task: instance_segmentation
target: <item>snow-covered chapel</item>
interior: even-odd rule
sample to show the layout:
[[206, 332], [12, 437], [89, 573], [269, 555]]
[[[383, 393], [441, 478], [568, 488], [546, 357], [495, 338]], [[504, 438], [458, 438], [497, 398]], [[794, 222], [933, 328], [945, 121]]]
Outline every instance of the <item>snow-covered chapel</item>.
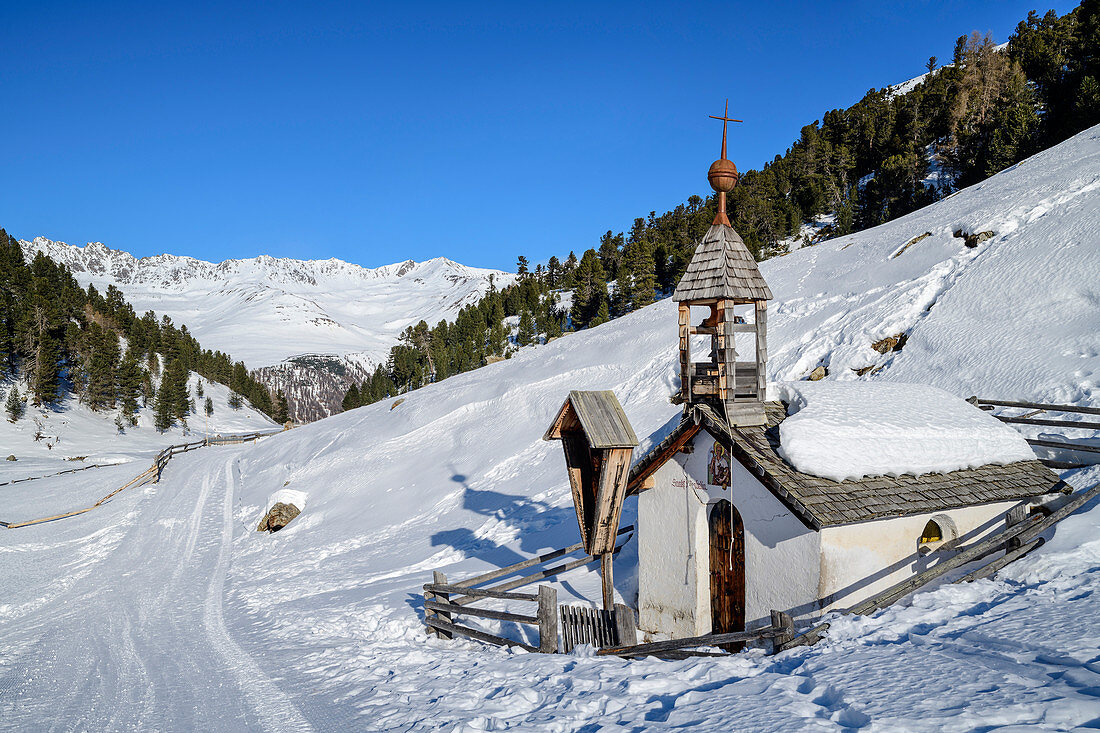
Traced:
[[724, 130], [721, 158], [711, 166], [709, 178], [718, 195], [719, 210], [672, 297], [678, 302], [682, 418], [664, 438], [633, 464], [625, 492], [638, 500], [638, 627], [650, 639], [687, 637], [767, 626], [771, 609], [784, 609], [797, 620], [849, 607], [937, 562], [953, 549], [1004, 527], [1009, 511], [1038, 510], [1045, 499], [1067, 487], [1037, 459], [1021, 435], [969, 403], [932, 387], [884, 382], [799, 382], [774, 386], [770, 396], [767, 383], [767, 303], [773, 296], [744, 242], [730, 224], [725, 211], [725, 196], [737, 183], [737, 168], [726, 158]]

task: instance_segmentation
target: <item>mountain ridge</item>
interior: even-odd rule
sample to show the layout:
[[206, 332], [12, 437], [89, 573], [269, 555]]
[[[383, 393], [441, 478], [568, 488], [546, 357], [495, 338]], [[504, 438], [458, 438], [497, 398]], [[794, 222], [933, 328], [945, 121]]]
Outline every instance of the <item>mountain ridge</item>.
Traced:
[[517, 277], [509, 272], [467, 266], [442, 256], [419, 262], [409, 259], [369, 269], [340, 259], [304, 260], [263, 255], [214, 263], [187, 256], [163, 254], [140, 258], [97, 241], [78, 246], [41, 237], [19, 242], [28, 260], [40, 253], [67, 267], [81, 285], [104, 289], [110, 284], [120, 289], [139, 314], [150, 309], [186, 327], [211, 348], [232, 354], [272, 387], [285, 391], [294, 418], [310, 421], [336, 412], [350, 383], [366, 378], [377, 364], [383, 363], [403, 330], [423, 320], [433, 326], [441, 320], [453, 321], [463, 307], [477, 303], [491, 287], [504, 287]]

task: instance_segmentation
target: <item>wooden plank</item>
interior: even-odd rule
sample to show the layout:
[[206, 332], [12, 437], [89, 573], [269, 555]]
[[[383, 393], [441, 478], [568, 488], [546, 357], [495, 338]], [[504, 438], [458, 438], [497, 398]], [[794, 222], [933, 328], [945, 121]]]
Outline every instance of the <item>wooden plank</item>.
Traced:
[[493, 588], [479, 589], [473, 589], [454, 584], [440, 584], [430, 583], [423, 586], [426, 591], [464, 595], [473, 598], [497, 598], [506, 600], [529, 601], [537, 601], [537, 595], [529, 593], [518, 593], [501, 591]]
[[678, 437], [662, 450], [659, 455], [651, 457], [645, 468], [628, 481], [627, 496], [638, 492], [641, 485], [672, 457], [693, 439], [702, 429], [701, 425], [695, 424], [682, 432]]
[[545, 653], [556, 653], [558, 649], [558, 629], [557, 594], [555, 588], [543, 585], [538, 587], [538, 613], [536, 621], [539, 628], [539, 651]]
[[1009, 552], [1000, 558], [958, 579], [955, 583], [973, 582], [975, 580], [987, 578], [994, 574], [1012, 562], [1022, 557], [1043, 544], [1044, 540], [1040, 537]]
[[1093, 430], [1100, 430], [1100, 422], [1084, 421], [1056, 420], [1029, 418], [1019, 418], [994, 415], [995, 418], [1003, 422], [1017, 424], [1073, 428]]
[[637, 644], [637, 634], [636, 623], [633, 609], [623, 604], [616, 604], [614, 608], [614, 616], [616, 632], [616, 638], [614, 643], [619, 646], [633, 646]]
[[618, 532], [618, 526], [626, 493], [628, 475], [633, 449], [609, 449], [601, 468], [595, 504], [593, 534], [590, 549], [591, 554], [601, 554], [613, 550]]
[[[509, 574], [536, 565], [579, 551], [583, 549], [583, 543], [577, 543], [564, 548], [557, 550], [523, 561], [461, 581], [453, 583], [454, 586], [463, 587], [477, 585]], [[622, 535], [633, 530], [634, 526], [630, 525], [617, 531], [617, 535]]]
[[1073, 405], [1062, 405], [1014, 401], [989, 400], [973, 397], [970, 401], [975, 404], [996, 406], [1015, 407], [1029, 409], [1038, 409], [1046, 411], [1063, 412], [1070, 412], [1087, 414], [1100, 415], [1100, 408], [1089, 407]]
[[539, 625], [539, 617], [471, 606], [473, 605], [461, 606], [453, 603], [430, 600], [425, 600], [425, 609], [446, 613], [440, 614], [445, 618], [449, 618], [456, 614], [506, 621], [530, 625]]
[[523, 643], [460, 625], [443, 621], [436, 618], [431, 619], [425, 619], [425, 624], [440, 632], [452, 635], [457, 634], [500, 646], [519, 647], [531, 652], [539, 652], [537, 648]]
[[[1077, 492], [1064, 505], [1047, 516], [1031, 515], [1024, 521], [976, 544], [941, 562], [932, 568], [897, 584], [851, 608], [846, 613], [866, 615], [886, 606], [947, 572], [986, 555], [1018, 536], [1023, 544], [1028, 542], [1062, 519], [1074, 513], [1086, 503], [1100, 494], [1100, 482], [1087, 489]], [[820, 624], [782, 646], [781, 650], [817, 643], [823, 636], [829, 624]]]
[[715, 634], [634, 645], [608, 648], [599, 650], [596, 655], [636, 656], [651, 655], [658, 652], [695, 647], [712, 646], [762, 639], [768, 639], [785, 632], [771, 627], [765, 627], [758, 630]]
[[1066, 443], [1058, 441], [1035, 439], [1026, 439], [1028, 444], [1036, 446], [1059, 449], [1070, 451], [1078, 451], [1096, 453], [1100, 453], [1100, 446]]

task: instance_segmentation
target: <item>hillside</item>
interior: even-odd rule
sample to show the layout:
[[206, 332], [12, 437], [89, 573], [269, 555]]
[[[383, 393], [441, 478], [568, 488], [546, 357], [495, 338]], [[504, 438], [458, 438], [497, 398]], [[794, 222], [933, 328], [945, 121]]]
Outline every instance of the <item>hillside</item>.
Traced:
[[[672, 728], [785, 730], [912, 729], [967, 730], [1016, 725], [1044, 731], [1097, 725], [1100, 564], [1100, 507], [1063, 522], [1049, 543], [993, 580], [931, 590], [869, 618], [837, 620], [826, 644], [770, 658], [755, 652], [724, 660], [638, 661], [513, 653], [472, 643], [427, 641], [420, 625], [419, 588], [436, 568], [456, 578], [574, 542], [577, 534], [560, 448], [540, 437], [569, 389], [614, 389], [646, 449], [672, 427], [680, 411], [667, 400], [677, 387], [675, 307], [667, 299], [614, 321], [412, 392], [399, 406], [388, 400], [332, 417], [248, 447], [211, 449], [177, 458], [158, 487], [121, 497], [96, 514], [7, 535], [0, 571], [9, 580], [0, 616], [7, 633], [0, 668], [0, 710], [14, 728], [42, 717], [77, 727], [249, 726], [277, 728], [484, 729]], [[821, 364], [830, 378], [929, 382], [956, 394], [1100, 405], [1100, 127], [1094, 127], [946, 200], [881, 227], [802, 249], [760, 265], [776, 297], [769, 320], [772, 380], [799, 379]], [[305, 512], [277, 536], [253, 531], [273, 493], [284, 487], [307, 494]], [[598, 596], [596, 573], [577, 570], [559, 583], [560, 598]], [[627, 602], [635, 601], [634, 545], [616, 560], [616, 591]], [[880, 355], [870, 344], [897, 333], [906, 335], [903, 348]], [[1100, 467], [1063, 474], [1078, 487], [1100, 480]], [[971, 249], [953, 231], [995, 232]], [[73, 568], [65, 580], [32, 569], [46, 564]], [[64, 626], [75, 607], [81, 608], [81, 629]], [[628, 501], [622, 523], [632, 522], [636, 504]], [[97, 687], [93, 706], [84, 695], [90, 680]]]
[[214, 263], [169, 254], [142, 258], [92, 242], [81, 248], [39, 237], [20, 243], [28, 259], [39, 251], [68, 267], [81, 285], [117, 286], [139, 314], [151, 309], [187, 326], [204, 345], [231, 353], [276, 389], [284, 389], [298, 419], [314, 419], [332, 413], [351, 381], [361, 381], [378, 364], [384, 362], [402, 330], [422, 320], [433, 326], [440, 320], [453, 320], [462, 307], [475, 302], [488, 290], [490, 275], [498, 288], [514, 280], [514, 274], [468, 267], [440, 257], [420, 263], [408, 261], [370, 269], [339, 260], [307, 261], [265, 256]]

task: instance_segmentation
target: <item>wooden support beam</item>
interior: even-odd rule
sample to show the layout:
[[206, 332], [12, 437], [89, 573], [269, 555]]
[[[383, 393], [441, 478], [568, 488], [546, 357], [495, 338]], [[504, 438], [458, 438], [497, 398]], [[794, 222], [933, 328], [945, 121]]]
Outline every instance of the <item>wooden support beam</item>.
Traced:
[[614, 606], [614, 597], [612, 553], [605, 553], [600, 556], [601, 564], [601, 582], [603, 606], [605, 610], [612, 610]]

